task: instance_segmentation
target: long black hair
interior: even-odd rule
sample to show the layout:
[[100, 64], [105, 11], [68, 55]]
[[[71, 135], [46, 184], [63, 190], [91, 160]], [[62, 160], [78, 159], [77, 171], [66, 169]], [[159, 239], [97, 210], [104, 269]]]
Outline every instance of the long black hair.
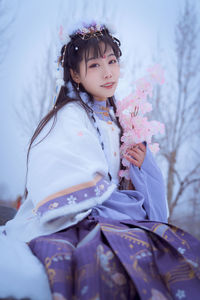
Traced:
[[[70, 68], [77, 73], [79, 73], [80, 62], [84, 59], [86, 63], [88, 61], [90, 51], [93, 50], [94, 58], [103, 57], [102, 48], [100, 48], [100, 43], [104, 43], [105, 46], [104, 51], [105, 53], [109, 45], [112, 48], [115, 55], [118, 60], [122, 54], [120, 47], [121, 43], [117, 38], [112, 36], [106, 26], [102, 26], [100, 30], [96, 34], [92, 34], [88, 36], [83, 36], [77, 31], [70, 36], [70, 41], [62, 47], [60, 56], [58, 61], [62, 65], [63, 69], [63, 79], [64, 83], [61, 87], [57, 98], [54, 106], [49, 112], [39, 123], [30, 141], [27, 153], [27, 157], [26, 180], [25, 186], [24, 197], [26, 199], [28, 192], [26, 187], [28, 170], [28, 163], [30, 150], [33, 145], [33, 143], [44, 127], [48, 123], [50, 119], [54, 118], [52, 125], [49, 131], [44, 138], [34, 145], [35, 146], [43, 140], [51, 131], [55, 125], [57, 117], [57, 112], [65, 105], [71, 102], [78, 102], [83, 108], [88, 113], [92, 109], [81, 99], [80, 92], [84, 92], [88, 95], [91, 102], [93, 101], [93, 96], [87, 92], [81, 84], [77, 89], [77, 83], [74, 82], [70, 73]], [[110, 106], [112, 106], [115, 113], [116, 113], [116, 109], [115, 100], [113, 96], [108, 98]], [[76, 97], [70, 97], [70, 91], [68, 87], [68, 83], [72, 83], [71, 84], [75, 93]], [[118, 118], [116, 118], [118, 125], [122, 133], [122, 128], [119, 122]]]

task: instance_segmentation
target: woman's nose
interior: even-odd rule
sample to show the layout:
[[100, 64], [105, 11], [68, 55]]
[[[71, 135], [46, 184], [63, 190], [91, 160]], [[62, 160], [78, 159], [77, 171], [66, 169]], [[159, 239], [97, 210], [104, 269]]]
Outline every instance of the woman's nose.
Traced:
[[107, 79], [107, 78], [111, 78], [112, 77], [112, 73], [108, 71], [109, 72], [105, 72], [104, 78]]
[[111, 66], [106, 63], [108, 62], [104, 62], [103, 67], [103, 73], [104, 79], [108, 79], [112, 77], [112, 71], [110, 67]]

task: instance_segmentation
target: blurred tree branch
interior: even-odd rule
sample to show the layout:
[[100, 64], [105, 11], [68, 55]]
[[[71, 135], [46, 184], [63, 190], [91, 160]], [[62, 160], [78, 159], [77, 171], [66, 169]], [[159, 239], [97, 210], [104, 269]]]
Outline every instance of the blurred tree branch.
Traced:
[[11, 38], [11, 34], [10, 29], [12, 25], [14, 22], [16, 13], [12, 11], [12, 14], [10, 11], [5, 0], [0, 0], [0, 62], [1, 64], [6, 54], [9, 44]]
[[39, 66], [35, 73], [36, 75], [32, 84], [28, 86], [24, 93], [24, 96], [22, 100], [22, 104], [19, 109], [19, 106], [15, 107], [15, 111], [22, 126], [24, 132], [26, 136], [31, 137], [33, 133], [41, 119], [45, 116], [53, 105], [53, 97], [55, 82], [53, 71], [53, 49], [51, 44], [47, 50], [45, 57], [43, 61]]
[[[55, 88], [56, 80], [54, 72], [54, 66], [53, 65], [56, 59], [56, 43], [58, 43], [59, 35], [59, 30], [57, 27], [57, 32], [52, 32], [52, 43], [50, 43], [45, 51], [45, 57], [34, 72], [33, 81], [26, 89], [22, 98], [22, 103], [20, 107], [18, 105], [15, 109], [16, 114], [22, 126], [22, 132], [30, 139], [39, 123], [44, 116], [49, 112], [53, 105], [53, 97], [55, 92]], [[60, 3], [57, 14], [58, 24], [62, 24], [66, 31], [72, 21], [75, 17], [77, 12], [77, 8], [74, 1], [67, 4], [65, 3]], [[68, 14], [70, 5], [70, 17], [62, 19], [61, 15], [62, 16]], [[85, 4], [84, 2], [80, 4], [83, 5], [83, 12], [86, 8]]]
[[[176, 77], [171, 84], [167, 93], [164, 95], [160, 88], [157, 88], [156, 104], [157, 106], [156, 117], [165, 124], [166, 132], [165, 136], [159, 140], [161, 149], [160, 154], [164, 157], [167, 164], [167, 193], [170, 215], [171, 216], [181, 197], [188, 187], [199, 182], [200, 182], [200, 172], [199, 153], [195, 156], [193, 149], [194, 140], [199, 138], [200, 126], [200, 88], [199, 84], [200, 76], [200, 58], [198, 48], [200, 42], [199, 27], [195, 8], [189, 1], [185, 1], [184, 11], [180, 14], [175, 31], [175, 62], [173, 67], [176, 72]], [[188, 161], [190, 162], [188, 167]]]

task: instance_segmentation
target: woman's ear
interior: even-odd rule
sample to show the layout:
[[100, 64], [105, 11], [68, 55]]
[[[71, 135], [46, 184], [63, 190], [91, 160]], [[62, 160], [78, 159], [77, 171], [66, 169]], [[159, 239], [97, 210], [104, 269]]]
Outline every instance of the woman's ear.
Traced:
[[73, 70], [71, 68], [70, 70], [70, 74], [72, 78], [76, 83], [80, 83], [80, 81], [79, 74]]

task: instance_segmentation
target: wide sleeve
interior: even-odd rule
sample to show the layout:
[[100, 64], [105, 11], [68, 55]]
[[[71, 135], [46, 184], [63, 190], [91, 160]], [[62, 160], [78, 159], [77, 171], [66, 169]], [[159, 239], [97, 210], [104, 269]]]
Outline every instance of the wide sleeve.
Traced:
[[131, 164], [130, 173], [131, 180], [137, 191], [141, 192], [144, 196], [144, 201], [143, 205], [147, 213], [148, 219], [151, 220], [166, 222], [168, 217], [168, 207], [166, 199], [165, 186], [163, 177], [159, 167], [158, 167], [154, 158], [151, 152], [147, 146], [147, 149], [144, 161], [140, 169], [137, 167]]
[[[83, 108], [76, 104], [68, 104], [63, 110], [59, 111], [56, 124], [49, 134], [43, 141], [32, 148], [30, 157], [28, 179], [28, 185], [29, 197], [32, 201], [34, 206], [33, 214], [37, 217], [41, 227], [49, 232], [53, 232], [77, 223], [91, 212], [91, 208], [98, 204], [101, 204], [108, 199], [116, 187], [109, 179], [108, 172], [108, 166], [95, 129]], [[48, 133], [49, 127], [42, 134], [40, 139]]]

